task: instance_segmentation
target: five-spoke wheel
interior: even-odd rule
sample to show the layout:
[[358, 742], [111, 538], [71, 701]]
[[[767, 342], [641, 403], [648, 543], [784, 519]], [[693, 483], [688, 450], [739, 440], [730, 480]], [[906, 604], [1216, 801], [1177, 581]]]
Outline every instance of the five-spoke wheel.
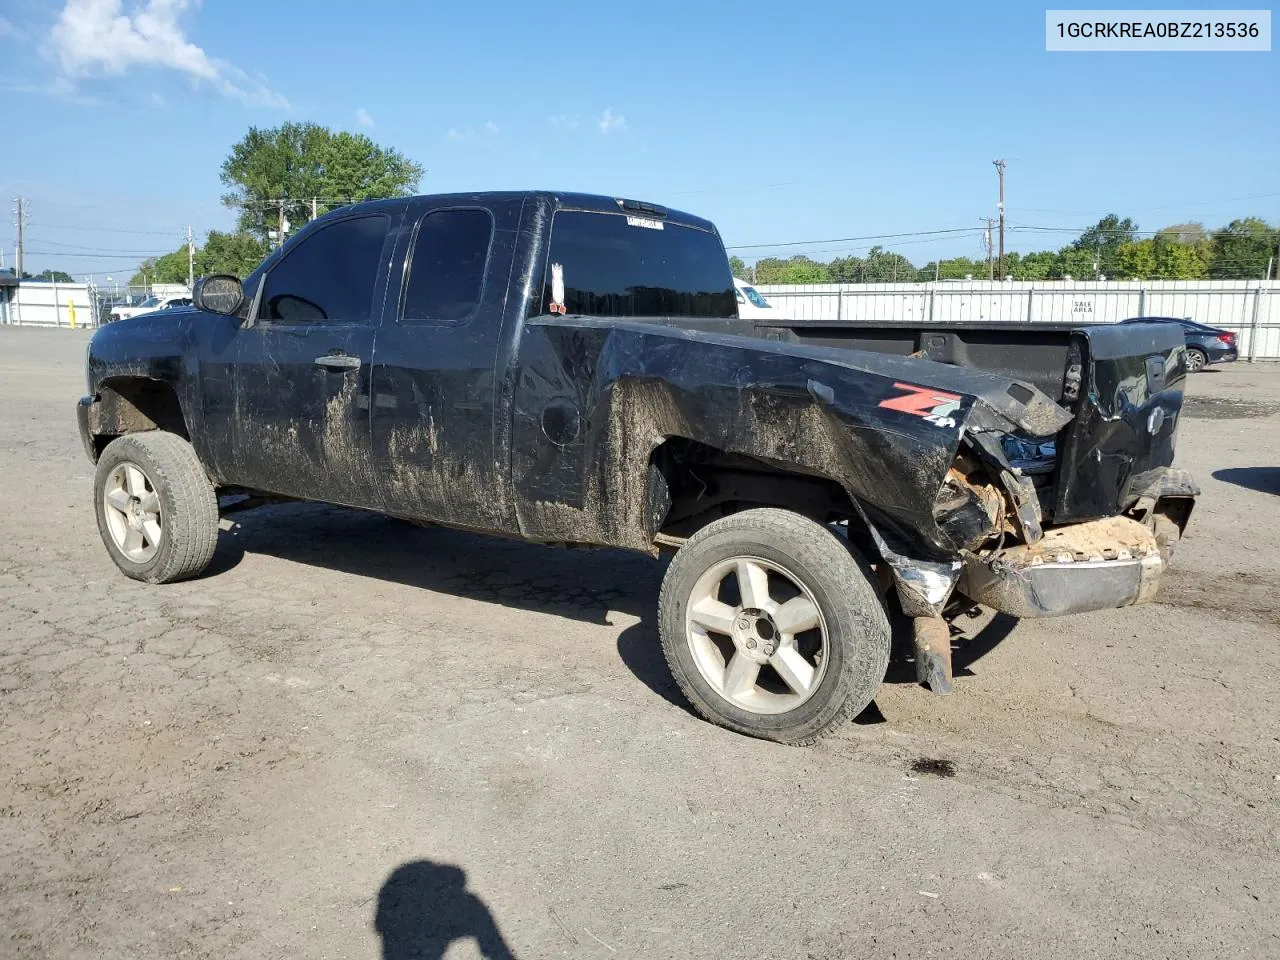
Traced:
[[709, 523], [680, 549], [664, 577], [660, 607], [660, 633], [666, 658], [680, 687], [697, 710], [711, 721], [751, 735], [793, 743], [809, 742], [830, 731], [869, 704], [887, 668], [890, 645], [888, 618], [865, 564], [851, 550], [844, 539], [822, 524], [785, 510], [760, 507]]
[[197, 575], [209, 564], [216, 546], [219, 515], [215, 491], [191, 445], [181, 437], [160, 430], [121, 436], [107, 445], [99, 459], [95, 481], [96, 512], [101, 536], [114, 562], [127, 576], [153, 583], [166, 583]]
[[154, 556], [161, 544], [163, 536], [163, 521], [160, 499], [151, 481], [140, 467], [128, 461], [124, 461], [115, 466], [108, 475], [103, 496], [103, 506], [107, 528], [115, 545], [123, 554], [136, 563], [144, 564]]
[[738, 706], [755, 713], [776, 714], [794, 709], [812, 696], [820, 682], [828, 657], [828, 638], [822, 616], [808, 588], [794, 574], [777, 563], [757, 557], [732, 557], [713, 565], [696, 583], [688, 600], [687, 637], [693, 660], [704, 678], [721, 696]]

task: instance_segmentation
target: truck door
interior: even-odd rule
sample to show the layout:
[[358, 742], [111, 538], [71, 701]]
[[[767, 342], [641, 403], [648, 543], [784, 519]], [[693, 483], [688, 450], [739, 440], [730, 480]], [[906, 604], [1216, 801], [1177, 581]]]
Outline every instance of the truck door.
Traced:
[[353, 506], [378, 507], [381, 489], [372, 470], [369, 396], [375, 331], [387, 282], [387, 268], [401, 211], [387, 212], [364, 213], [320, 223], [298, 238], [264, 276], [255, 318], [239, 332], [235, 379], [237, 409], [234, 466], [227, 472], [229, 481], [259, 490]]
[[506, 364], [498, 362], [501, 345], [514, 335], [503, 327], [519, 319], [505, 317], [512, 262], [522, 205], [519, 201], [471, 204], [426, 198], [411, 202], [393, 262], [404, 265], [400, 290], [394, 281], [374, 357], [373, 460], [384, 489], [386, 511], [394, 514], [492, 530], [514, 530], [514, 507], [505, 491], [509, 480], [505, 432], [498, 436], [506, 415], [496, 415]]

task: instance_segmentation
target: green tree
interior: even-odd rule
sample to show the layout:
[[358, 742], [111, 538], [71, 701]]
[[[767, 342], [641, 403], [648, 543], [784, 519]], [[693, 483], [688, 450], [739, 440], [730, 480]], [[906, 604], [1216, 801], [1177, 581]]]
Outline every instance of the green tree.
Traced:
[[1059, 254], [1053, 251], [1036, 251], [1020, 257], [1016, 266], [1007, 269], [1007, 274], [1016, 280], [1035, 281], [1061, 277], [1062, 272]]
[[158, 258], [149, 258], [143, 262], [130, 281], [130, 286], [140, 286], [158, 283], [169, 284], [185, 284], [188, 279], [188, 255], [187, 248], [184, 244], [177, 249]]
[[1175, 243], [1195, 245], [1209, 242], [1210, 237], [1203, 224], [1198, 222], [1187, 222], [1162, 228], [1155, 234], [1157, 242]]
[[[1078, 251], [1090, 251], [1096, 258], [1098, 265], [1098, 272], [1105, 276], [1110, 277], [1118, 275], [1119, 268], [1117, 258], [1120, 248], [1136, 239], [1137, 224], [1128, 217], [1121, 219], [1117, 214], [1108, 214], [1093, 226], [1086, 229], [1071, 246]], [[1092, 271], [1088, 278], [1093, 279]], [[1079, 278], [1076, 274], [1072, 273], [1073, 277]]]
[[828, 274], [830, 281], [843, 283], [852, 282], [860, 282], [865, 271], [865, 261], [853, 254], [845, 257], [833, 259], [828, 265]]
[[1155, 270], [1152, 277], [1162, 279], [1203, 279], [1208, 277], [1208, 263], [1213, 249], [1204, 225], [1195, 222], [1174, 225], [1159, 230], [1154, 239]]
[[1099, 254], [1094, 250], [1073, 245], [1061, 249], [1056, 256], [1055, 271], [1050, 274], [1050, 279], [1064, 278], [1068, 276], [1075, 280], [1094, 280], [1101, 271], [1101, 259]]
[[829, 276], [826, 264], [817, 262], [804, 255], [797, 255], [789, 259], [767, 258], [757, 261], [755, 271], [757, 284], [790, 284], [823, 283], [828, 282]]
[[883, 250], [880, 246], [874, 246], [867, 254], [862, 282], [873, 283], [902, 282], [915, 281], [918, 272], [907, 258], [897, 253]]
[[282, 201], [286, 218], [293, 222], [305, 222], [310, 216], [312, 198], [318, 198], [318, 214], [355, 200], [409, 195], [415, 190], [425, 170], [395, 149], [380, 147], [364, 135], [341, 131], [335, 132], [314, 123], [287, 123], [271, 129], [252, 128], [233, 148], [221, 167], [221, 180], [230, 190], [223, 197], [224, 204], [238, 211], [238, 227], [265, 240], [269, 231], [276, 229]]
[[1213, 234], [1208, 269], [1209, 275], [1216, 279], [1263, 279], [1268, 263], [1276, 253], [1280, 231], [1258, 218], [1236, 219]]
[[47, 269], [36, 275], [33, 279], [49, 281], [60, 283], [73, 283], [74, 281], [71, 275], [63, 271]]
[[741, 279], [745, 279], [747, 275], [747, 271], [745, 263], [740, 257], [733, 255], [729, 257], [729, 264], [732, 275], [736, 278]]
[[918, 281], [932, 281], [936, 278], [940, 280], [962, 280], [969, 276], [975, 280], [986, 280], [990, 274], [986, 259], [976, 260], [962, 256], [931, 262], [917, 272]]
[[1124, 244], [1118, 249], [1115, 260], [1115, 279], [1148, 279], [1155, 275], [1157, 264], [1154, 239], [1143, 239]]
[[[228, 274], [243, 278], [259, 264], [269, 251], [268, 243], [246, 232], [225, 233], [213, 230], [208, 233], [204, 245], [196, 247], [192, 260], [195, 278], [217, 274]], [[186, 284], [189, 276], [188, 250], [185, 244], [177, 249], [158, 258], [147, 258], [130, 280], [130, 285], [136, 286], [159, 283]]]
[[269, 251], [268, 244], [251, 234], [244, 232], [225, 233], [217, 231], [210, 231], [203, 246], [197, 252], [195, 258], [195, 271], [197, 276], [207, 276], [215, 274], [228, 274], [242, 278], [246, 276], [265, 258]]

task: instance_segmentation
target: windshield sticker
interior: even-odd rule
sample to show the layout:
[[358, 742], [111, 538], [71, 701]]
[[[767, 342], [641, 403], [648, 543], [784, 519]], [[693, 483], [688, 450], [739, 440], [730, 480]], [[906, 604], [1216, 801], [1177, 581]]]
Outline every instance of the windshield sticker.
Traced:
[[562, 264], [552, 263], [551, 267], [552, 273], [552, 285], [550, 309], [550, 313], [564, 315], [567, 311], [564, 303], [565, 297], [564, 271]]
[[627, 216], [627, 222], [629, 226], [658, 230], [664, 230], [664, 225], [662, 221], [639, 217], [631, 216]]
[[955, 427], [956, 422], [953, 416], [960, 406], [961, 396], [925, 387], [902, 383], [894, 383], [897, 388], [908, 392], [903, 395], [882, 401], [878, 406], [884, 409], [899, 411], [923, 418], [939, 427]]

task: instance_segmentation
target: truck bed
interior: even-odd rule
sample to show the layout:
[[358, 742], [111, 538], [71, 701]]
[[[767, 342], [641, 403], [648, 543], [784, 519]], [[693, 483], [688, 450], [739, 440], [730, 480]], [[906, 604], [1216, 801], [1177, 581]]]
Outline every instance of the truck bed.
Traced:
[[1056, 324], [1020, 324], [989, 322], [946, 324], [923, 322], [886, 325], [832, 320], [810, 321], [772, 319], [752, 321], [757, 336], [811, 345], [853, 349], [900, 356], [917, 355], [945, 363], [974, 368], [1014, 378], [1033, 385], [1057, 401], [1063, 398], [1065, 376], [1073, 331], [1081, 331], [1086, 325]]

